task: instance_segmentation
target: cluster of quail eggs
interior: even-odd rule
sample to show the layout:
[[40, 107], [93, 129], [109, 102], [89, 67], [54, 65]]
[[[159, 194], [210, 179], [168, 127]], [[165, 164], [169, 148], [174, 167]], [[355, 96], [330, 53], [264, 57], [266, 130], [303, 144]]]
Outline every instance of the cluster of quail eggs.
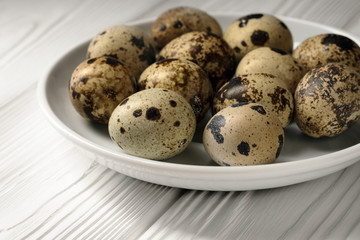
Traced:
[[273, 163], [278, 157], [285, 142], [285, 129], [293, 120], [305, 134], [313, 138], [338, 136], [360, 118], [360, 48], [353, 40], [337, 34], [323, 34], [311, 37], [299, 44], [295, 49], [291, 32], [285, 23], [275, 16], [260, 13], [243, 16], [236, 20], [223, 32], [217, 20], [202, 10], [188, 7], [176, 7], [163, 12], [153, 23], [149, 32], [134, 26], [118, 25], [107, 28], [93, 38], [88, 47], [86, 58], [73, 72], [69, 85], [69, 95], [74, 108], [83, 118], [97, 123], [108, 124], [109, 136], [126, 153], [144, 158], [162, 160], [170, 158], [182, 152], [192, 141], [195, 132], [205, 120], [205, 127], [201, 129], [204, 148], [214, 162], [226, 166], [252, 165]]

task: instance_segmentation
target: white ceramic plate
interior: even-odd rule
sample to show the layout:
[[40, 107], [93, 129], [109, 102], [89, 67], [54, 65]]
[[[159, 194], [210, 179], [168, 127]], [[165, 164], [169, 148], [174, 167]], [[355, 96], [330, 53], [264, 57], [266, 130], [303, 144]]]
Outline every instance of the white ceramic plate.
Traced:
[[[123, 174], [149, 182], [175, 187], [203, 190], [213, 190], [222, 191], [263, 189], [289, 185], [306, 181], [321, 177], [347, 167], [360, 159], [360, 122], [342, 135], [331, 139], [312, 139], [301, 133], [297, 126], [293, 124], [286, 129], [286, 137], [284, 147], [276, 163], [268, 165], [229, 167], [216, 166], [208, 156], [201, 143], [192, 142], [183, 153], [167, 161], [156, 161], [132, 156], [124, 153], [113, 143], [108, 135], [107, 127], [89, 123], [81, 118], [72, 107], [68, 94], [68, 82], [73, 71], [85, 58], [88, 41], [72, 49], [55, 64], [46, 77], [39, 82], [38, 93], [40, 104], [47, 117], [55, 128], [66, 137], [96, 158], [98, 162]], [[360, 44], [354, 37], [340, 30], [317, 24], [296, 19], [279, 17], [285, 22], [292, 32], [296, 44], [313, 35], [330, 32], [337, 33], [347, 36]], [[210, 14], [216, 17], [224, 30], [236, 19], [244, 14]], [[148, 19], [131, 23], [142, 28], [148, 32], [154, 19]], [[201, 130], [195, 135], [195, 139], [201, 139]], [[204, 126], [205, 122], [200, 125]]]

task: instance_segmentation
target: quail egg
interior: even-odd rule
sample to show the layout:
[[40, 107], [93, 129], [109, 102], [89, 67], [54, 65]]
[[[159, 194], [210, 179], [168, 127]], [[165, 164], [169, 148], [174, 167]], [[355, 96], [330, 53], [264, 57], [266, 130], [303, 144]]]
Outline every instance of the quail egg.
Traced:
[[205, 12], [199, 9], [190, 7], [176, 7], [167, 10], [160, 15], [151, 26], [151, 33], [150, 35], [153, 41], [156, 48], [160, 50], [164, 46], [173, 39], [185, 33], [193, 31], [204, 31], [215, 34], [222, 37], [222, 30], [217, 20]]
[[287, 85], [289, 90], [294, 93], [297, 85], [300, 80], [303, 76], [305, 74], [300, 64], [293, 58], [291, 54], [279, 49], [267, 47], [260, 47], [253, 50], [248, 53], [243, 57], [238, 65], [236, 70], [235, 75], [238, 76], [251, 73], [267, 73], [279, 77], [284, 80]]
[[287, 88], [286, 84], [279, 78], [269, 74], [261, 73], [252, 73], [254, 74], [243, 75], [235, 77], [221, 87], [215, 95], [213, 102], [213, 113], [216, 113], [229, 106], [236, 103], [247, 102], [258, 103], [264, 106], [279, 119], [283, 128], [285, 128], [291, 122], [293, 114], [294, 108], [293, 95]]
[[360, 47], [353, 41], [347, 37], [337, 34], [322, 34], [313, 36], [300, 43], [295, 49], [293, 53], [293, 57], [303, 66], [306, 71], [308, 71], [315, 67], [328, 63], [333, 63], [337, 62], [342, 63], [349, 66], [360, 68]]
[[239, 62], [243, 56], [250, 51], [258, 47], [267, 46], [283, 50], [290, 53], [293, 48], [293, 40], [291, 32], [284, 22], [274, 16], [267, 14], [257, 13], [259, 14], [250, 14], [242, 17], [232, 23], [225, 31], [223, 36], [226, 42], [234, 49], [237, 61]]
[[182, 59], [164, 59], [153, 64], [144, 70], [139, 79], [138, 84], [139, 90], [142, 90], [152, 88], [166, 88], [177, 92], [183, 96], [191, 105], [198, 121], [202, 119], [207, 111], [209, 110], [213, 92], [211, 84], [205, 72], [196, 64], [190, 61]]
[[212, 117], [206, 126], [203, 135], [203, 142], [206, 151], [213, 160], [220, 165], [228, 166], [251, 165], [266, 164], [273, 163], [279, 155], [283, 146], [285, 138], [284, 131], [278, 118], [269, 112], [266, 108], [259, 104], [255, 103], [238, 103], [225, 108]]
[[299, 83], [295, 93], [295, 120], [300, 129], [307, 135], [315, 138], [324, 137], [333, 137], [338, 135], [346, 130], [360, 118], [360, 75], [357, 69], [338, 63], [329, 63], [322, 66], [310, 70], [302, 79]]
[[110, 57], [100, 57], [88, 59], [79, 64], [72, 74], [69, 84], [69, 94], [72, 104], [78, 113], [84, 118], [98, 123], [107, 124], [112, 112], [121, 101], [136, 91], [135, 79], [130, 70], [117, 60]]
[[184, 97], [177, 93], [171, 90], [160, 88], [153, 88], [140, 91], [130, 96], [124, 100], [116, 107], [111, 116], [108, 128], [111, 139], [125, 152], [132, 155], [150, 159], [159, 160], [167, 159], [176, 155], [183, 151], [190, 143], [194, 134], [196, 126], [196, 119], [193, 110]]
[[210, 33], [195, 31], [193, 32], [186, 33], [174, 39], [165, 46], [159, 53], [159, 60], [169, 58], [176, 58], [189, 60], [194, 62], [200, 66], [208, 75], [214, 90], [216, 90], [233, 76], [235, 70], [236, 64], [233, 50], [228, 45], [221, 37]]
[[133, 73], [136, 79], [140, 76], [141, 72], [149, 65], [155, 61], [156, 52], [149, 35], [139, 28], [134, 26], [120, 25], [112, 26], [106, 29], [94, 37], [88, 46], [87, 55], [88, 58], [103, 56], [110, 56], [115, 58], [124, 63]]

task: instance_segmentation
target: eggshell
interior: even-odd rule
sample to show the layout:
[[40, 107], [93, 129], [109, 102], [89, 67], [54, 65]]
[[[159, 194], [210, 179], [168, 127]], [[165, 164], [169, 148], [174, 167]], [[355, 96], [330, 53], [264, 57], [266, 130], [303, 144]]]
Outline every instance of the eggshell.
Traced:
[[190, 143], [194, 134], [196, 126], [196, 122], [195, 115], [189, 103], [179, 94], [170, 90], [159, 88], [154, 88], [137, 92], [127, 98], [117, 106], [113, 112], [109, 121], [109, 133], [112, 140], [125, 152], [132, 155], [150, 159], [161, 160], [170, 158], [182, 152]]
[[272, 15], [260, 13], [246, 15], [240, 18], [235, 21], [225, 30], [223, 38], [234, 50], [238, 62], [250, 51], [258, 47], [267, 46], [283, 50], [290, 53], [293, 48], [293, 40], [291, 32], [284, 22], [283, 22], [278, 18]]
[[213, 114], [235, 103], [247, 102], [258, 103], [264, 106], [280, 120], [283, 128], [289, 125], [292, 119], [294, 108], [293, 94], [287, 89], [286, 84], [279, 78], [269, 74], [261, 73], [252, 73], [254, 74], [243, 75], [232, 79], [221, 87], [215, 95], [213, 102]]
[[222, 37], [222, 30], [217, 20], [205, 12], [199, 9], [191, 7], [176, 7], [167, 10], [160, 15], [151, 26], [151, 33], [150, 35], [154, 43], [156, 48], [160, 50], [163, 47], [169, 42], [175, 38], [185, 33], [193, 31], [204, 31], [215, 34]]
[[293, 53], [293, 57], [301, 64], [306, 71], [308, 71], [315, 67], [323, 65], [327, 63], [341, 63], [350, 66], [360, 68], [360, 47], [353, 41], [347, 37], [337, 34], [322, 34], [311, 37], [300, 43], [295, 49]]
[[112, 112], [121, 101], [136, 91], [136, 86], [135, 79], [129, 69], [116, 59], [109, 57], [99, 57], [85, 60], [77, 66], [72, 75], [69, 84], [69, 94], [71, 102], [78, 113], [84, 118], [98, 123], [107, 124]]
[[189, 60], [194, 62], [200, 66], [208, 75], [214, 90], [216, 90], [233, 76], [235, 70], [236, 64], [233, 50], [229, 46], [222, 38], [216, 35], [204, 32], [195, 31], [193, 32], [186, 33], [168, 43], [159, 53], [159, 60], [169, 58], [175, 58]]
[[279, 155], [282, 149], [284, 143], [285, 137], [283, 129], [279, 120], [261, 105], [254, 103], [238, 103], [225, 108], [213, 116], [208, 123], [205, 128], [203, 136], [203, 141], [205, 149], [211, 158], [220, 165], [229, 166], [252, 165], [266, 164], [273, 163]]
[[135, 26], [119, 25], [115, 25], [107, 28], [92, 39], [88, 47], [87, 53], [87, 57], [90, 58], [102, 56], [110, 56], [116, 58], [127, 66], [133, 73], [136, 79], [138, 78], [144, 69], [155, 61], [156, 52], [149, 35], [141, 29]]
[[196, 64], [190, 61], [181, 59], [164, 59], [153, 64], [144, 70], [139, 79], [138, 84], [139, 90], [154, 88], [166, 88], [175, 91], [183, 96], [191, 105], [198, 121], [202, 119], [207, 111], [209, 110], [212, 99], [213, 92], [211, 84], [205, 72]]
[[282, 79], [287, 85], [289, 90], [294, 93], [298, 83], [305, 73], [303, 69], [299, 63], [293, 58], [291, 54], [279, 49], [267, 47], [260, 47], [251, 51], [244, 56], [241, 60], [237, 67], [235, 74], [237, 76], [253, 73], [267, 73], [278, 77]]
[[330, 63], [310, 70], [299, 83], [295, 93], [295, 119], [297, 124], [302, 131], [309, 136], [316, 138], [323, 137], [334, 137], [344, 132], [358, 120], [360, 116], [360, 75], [357, 69], [338, 63]]

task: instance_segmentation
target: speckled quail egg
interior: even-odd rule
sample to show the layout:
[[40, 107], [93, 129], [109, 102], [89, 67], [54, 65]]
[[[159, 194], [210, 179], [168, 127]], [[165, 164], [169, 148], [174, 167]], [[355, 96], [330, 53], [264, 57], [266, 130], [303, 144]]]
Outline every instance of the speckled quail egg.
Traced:
[[223, 109], [212, 117], [206, 126], [203, 135], [203, 141], [205, 149], [211, 158], [213, 160], [220, 165], [230, 166], [268, 164], [274, 162], [281, 152], [285, 138], [284, 131], [278, 118], [272, 114], [264, 107], [256, 103], [238, 103]]
[[150, 35], [153, 41], [156, 48], [160, 50], [164, 46], [173, 39], [185, 33], [193, 31], [204, 31], [216, 34], [217, 35], [222, 36], [222, 30], [217, 20], [205, 12], [199, 9], [190, 7], [176, 7], [167, 10], [160, 15], [151, 26], [151, 33]]
[[132, 155], [157, 160], [162, 160], [167, 159], [176, 155], [183, 151], [190, 143], [194, 134], [196, 126], [196, 120], [195, 115], [189, 103], [179, 94], [171, 90], [159, 88], [154, 88], [140, 91], [128, 97], [117, 106], [113, 112], [109, 121], [109, 133], [113, 141], [125, 152]]
[[283, 79], [287, 85], [289, 90], [294, 93], [298, 83], [305, 73], [302, 68], [292, 56], [292, 55], [282, 50], [274, 48], [266, 47], [260, 47], [253, 50], [248, 53], [243, 57], [238, 65], [236, 70], [235, 75], [238, 76], [251, 73], [267, 73], [279, 77]]
[[223, 36], [225, 40], [235, 51], [237, 62], [250, 51], [258, 47], [265, 46], [281, 49], [287, 52], [292, 52], [293, 46], [293, 40], [291, 32], [284, 22], [274, 16], [267, 14], [257, 13], [259, 14], [252, 14], [244, 16], [233, 22], [225, 31]]
[[331, 137], [339, 135], [346, 130], [355, 122], [360, 118], [360, 76], [358, 69], [337, 63], [329, 63], [319, 67], [314, 68], [307, 73], [299, 83], [295, 93], [295, 120], [300, 129], [307, 135], [315, 138], [324, 137]]
[[133, 73], [136, 79], [140, 76], [141, 72], [149, 65], [155, 61], [156, 52], [149, 35], [141, 29], [135, 26], [119, 25], [113, 26], [106, 29], [94, 37], [88, 46], [87, 55], [88, 58], [103, 56], [110, 56], [115, 58], [124, 63]]
[[107, 124], [112, 112], [121, 101], [136, 91], [135, 79], [130, 70], [116, 59], [109, 57], [100, 57], [88, 59], [79, 64], [75, 70], [74, 70], [69, 83], [69, 93], [72, 104], [78, 113], [84, 118], [98, 123]]
[[305, 40], [298, 45], [293, 52], [293, 56], [304, 68], [307, 72], [313, 68], [327, 63], [336, 62], [342, 63], [349, 66], [356, 67], [360, 68], [360, 47], [355, 42], [348, 38], [348, 37], [336, 34], [318, 34], [320, 35], [313, 36]]
[[291, 122], [294, 109], [293, 95], [288, 89], [285, 83], [279, 78], [269, 74], [263, 73], [255, 73], [236, 77], [235, 77], [221, 87], [215, 95], [213, 102], [213, 113], [216, 113], [229, 106], [236, 103], [247, 102], [258, 103], [266, 107], [271, 112], [278, 117], [284, 129]]
[[191, 105], [198, 121], [202, 119], [207, 111], [209, 110], [212, 99], [213, 92], [211, 84], [204, 70], [194, 63], [190, 61], [182, 59], [164, 59], [153, 64], [146, 68], [139, 78], [138, 83], [139, 90], [154, 88], [166, 88], [175, 91], [183, 96]]
[[208, 75], [214, 90], [216, 90], [233, 76], [235, 70], [236, 64], [233, 50], [229, 46], [221, 37], [210, 33], [196, 31], [192, 32], [186, 33], [174, 39], [165, 46], [159, 53], [159, 59], [174, 58], [184, 59], [192, 61], [198, 64]]

